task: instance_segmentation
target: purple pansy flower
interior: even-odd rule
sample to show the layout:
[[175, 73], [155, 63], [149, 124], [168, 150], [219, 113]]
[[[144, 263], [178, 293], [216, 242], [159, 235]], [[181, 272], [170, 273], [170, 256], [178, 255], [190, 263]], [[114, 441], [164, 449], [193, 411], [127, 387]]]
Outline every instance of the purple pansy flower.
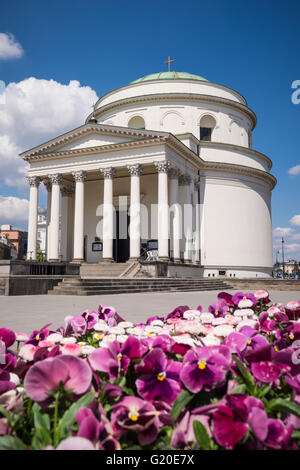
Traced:
[[49, 398], [49, 394], [55, 391], [60, 383], [63, 382], [65, 390], [72, 390], [73, 394], [80, 395], [88, 391], [91, 384], [92, 376], [91, 369], [85, 361], [74, 356], [63, 355], [52, 358], [48, 358], [33, 365], [28, 371], [25, 377], [24, 386], [27, 395], [35, 401], [42, 402]]
[[149, 401], [162, 400], [168, 403], [173, 403], [181, 391], [180, 375], [181, 364], [172, 360], [168, 360], [166, 355], [160, 348], [154, 348], [153, 351], [149, 352], [143, 359], [141, 363], [135, 366], [136, 374], [141, 374], [136, 381], [137, 390], [140, 396]]
[[220, 317], [224, 316], [229, 309], [229, 307], [224, 299], [218, 299], [217, 301], [212, 303], [208, 308], [208, 312], [213, 314], [216, 317]]
[[250, 426], [254, 434], [258, 439], [263, 441], [267, 437], [268, 419], [263, 403], [259, 400], [251, 396], [239, 394], [226, 395], [226, 403], [219, 406], [217, 410], [213, 414], [213, 434], [218, 444], [227, 449], [233, 449], [235, 445], [243, 439], [247, 433]]
[[198, 393], [203, 388], [206, 390], [210, 390], [223, 384], [231, 363], [231, 355], [229, 347], [222, 346], [215, 346], [199, 347], [189, 350], [184, 357], [180, 377], [187, 389], [194, 393]]
[[16, 339], [16, 335], [15, 334], [11, 329], [7, 328], [0, 328], [0, 340], [2, 340], [5, 344], [6, 348], [10, 347], [14, 343]]
[[159, 422], [158, 418], [159, 412], [157, 412], [152, 404], [136, 397], [132, 397], [127, 396], [111, 408], [113, 410], [111, 419], [112, 425], [115, 430], [117, 437], [120, 437], [128, 431], [133, 431], [137, 433], [138, 439], [140, 445], [147, 445], [152, 443], [156, 439], [158, 432]]
[[46, 325], [39, 330], [34, 330], [29, 337], [28, 341], [24, 343], [27, 344], [38, 345], [39, 341], [43, 341], [44, 340], [49, 336], [50, 332], [48, 328], [51, 324], [52, 323], [50, 323]]
[[191, 309], [187, 306], [177, 306], [173, 311], [168, 314], [166, 318], [168, 319], [173, 318], [183, 318], [183, 315], [186, 310], [190, 310]]
[[86, 311], [81, 315], [84, 318], [87, 324], [87, 330], [91, 330], [98, 321], [99, 320], [99, 316], [97, 312], [93, 311], [92, 312]]
[[120, 346], [118, 341], [111, 342], [107, 348], [100, 348], [93, 351], [89, 357], [89, 361], [94, 370], [108, 373], [110, 380], [115, 380], [121, 371], [123, 371], [125, 375], [131, 359], [141, 358], [141, 345], [139, 340], [133, 336], [129, 336], [127, 340]]

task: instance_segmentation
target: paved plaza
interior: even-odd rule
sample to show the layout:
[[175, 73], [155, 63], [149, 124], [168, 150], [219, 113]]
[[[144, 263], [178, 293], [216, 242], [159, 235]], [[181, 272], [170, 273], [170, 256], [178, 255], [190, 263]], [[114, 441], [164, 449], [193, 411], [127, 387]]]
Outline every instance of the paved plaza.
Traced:
[[[149, 293], [85, 296], [54, 296], [40, 295], [28, 296], [0, 297], [0, 327], [8, 327], [18, 332], [30, 333], [33, 329], [37, 329], [48, 323], [52, 322], [52, 328], [55, 329], [64, 324], [64, 318], [68, 315], [79, 315], [86, 309], [90, 310], [97, 309], [100, 304], [115, 307], [120, 314], [127, 320], [135, 322], [143, 321], [155, 314], [165, 315], [179, 305], [187, 305], [195, 309], [200, 303], [204, 310], [217, 298], [218, 291], [198, 291], [200, 292]], [[300, 300], [300, 291], [270, 291], [270, 297], [273, 302], [281, 302], [286, 304], [289, 300]], [[231, 295], [236, 291], [230, 291]]]

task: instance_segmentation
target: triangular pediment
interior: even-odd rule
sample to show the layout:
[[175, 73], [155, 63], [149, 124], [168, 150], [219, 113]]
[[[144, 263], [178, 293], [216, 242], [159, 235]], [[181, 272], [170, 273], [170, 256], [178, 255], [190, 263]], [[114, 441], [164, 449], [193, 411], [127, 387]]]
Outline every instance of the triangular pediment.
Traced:
[[20, 154], [21, 157], [25, 159], [33, 155], [81, 149], [135, 141], [157, 138], [166, 136], [169, 133], [152, 131], [132, 129], [131, 128], [97, 124], [86, 124], [59, 136]]

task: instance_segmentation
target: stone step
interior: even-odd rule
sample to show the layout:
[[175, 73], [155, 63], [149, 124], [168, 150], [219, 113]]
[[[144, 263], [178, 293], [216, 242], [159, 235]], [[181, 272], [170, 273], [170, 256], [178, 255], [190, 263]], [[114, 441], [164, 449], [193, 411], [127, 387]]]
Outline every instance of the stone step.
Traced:
[[[192, 287], [213, 287], [216, 289], [223, 288], [227, 288], [231, 287], [221, 283], [216, 283], [212, 284], [204, 282], [202, 283], [198, 283], [194, 282], [190, 283], [146, 283], [122, 283], [116, 284], [105, 283], [101, 284], [102, 283], [93, 284], [95, 283], [87, 284], [83, 283], [78, 285], [63, 283], [64, 288], [69, 288], [71, 291], [77, 288], [94, 289], [100, 288], [102, 289], [106, 288], [107, 289], [116, 289], [125, 288], [129, 289], [135, 287], [145, 287], [149, 288], [162, 287], [170, 288], [175, 287], [185, 287], [183, 288]], [[56, 289], [61, 286], [57, 286]]]
[[133, 289], [129, 291], [127, 288], [121, 289], [117, 291], [107, 290], [101, 290], [97, 289], [93, 290], [79, 289], [71, 291], [63, 288], [54, 290], [48, 292], [49, 295], [87, 295], [85, 296], [92, 295], [107, 295], [127, 293], [133, 294], [134, 293], [157, 292], [179, 292], [200, 291], [215, 290], [215, 287], [211, 286], [210, 287], [204, 286], [202, 287], [191, 287], [187, 288], [185, 287], [181, 287], [170, 289], [163, 287], [158, 287], [154, 289], [140, 288]]

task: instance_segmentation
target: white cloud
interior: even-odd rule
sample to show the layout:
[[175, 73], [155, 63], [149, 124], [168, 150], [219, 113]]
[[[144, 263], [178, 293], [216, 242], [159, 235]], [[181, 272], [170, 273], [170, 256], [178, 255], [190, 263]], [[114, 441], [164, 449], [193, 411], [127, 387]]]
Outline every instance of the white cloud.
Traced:
[[293, 228], [289, 228], [275, 227], [277, 228], [273, 229], [273, 235], [274, 237], [278, 237], [289, 236], [293, 232]]
[[0, 59], [6, 59], [21, 58], [24, 53], [22, 46], [18, 43], [12, 34], [0, 33]]
[[300, 174], [300, 165], [295, 165], [297, 166], [292, 167], [288, 170], [288, 174], [291, 176], [295, 176]]
[[96, 92], [88, 86], [81, 86], [77, 80], [71, 80], [67, 86], [53, 80], [47, 80], [31, 77], [20, 82], [8, 84], [5, 90], [5, 105], [0, 105], [0, 178], [6, 185], [22, 187], [28, 191], [28, 187], [24, 177], [27, 170], [27, 164], [17, 155], [22, 152], [83, 124], [97, 98]]
[[286, 244], [285, 246], [285, 250], [288, 252], [295, 252], [299, 250], [300, 248], [300, 244], [296, 243], [292, 244]]
[[300, 226], [300, 215], [296, 215], [294, 216], [290, 219], [290, 223], [293, 225], [298, 226]]
[[25, 228], [27, 224], [29, 202], [27, 199], [23, 199], [16, 197], [10, 196], [6, 197], [0, 196], [0, 225], [5, 224], [10, 224], [16, 227]]

